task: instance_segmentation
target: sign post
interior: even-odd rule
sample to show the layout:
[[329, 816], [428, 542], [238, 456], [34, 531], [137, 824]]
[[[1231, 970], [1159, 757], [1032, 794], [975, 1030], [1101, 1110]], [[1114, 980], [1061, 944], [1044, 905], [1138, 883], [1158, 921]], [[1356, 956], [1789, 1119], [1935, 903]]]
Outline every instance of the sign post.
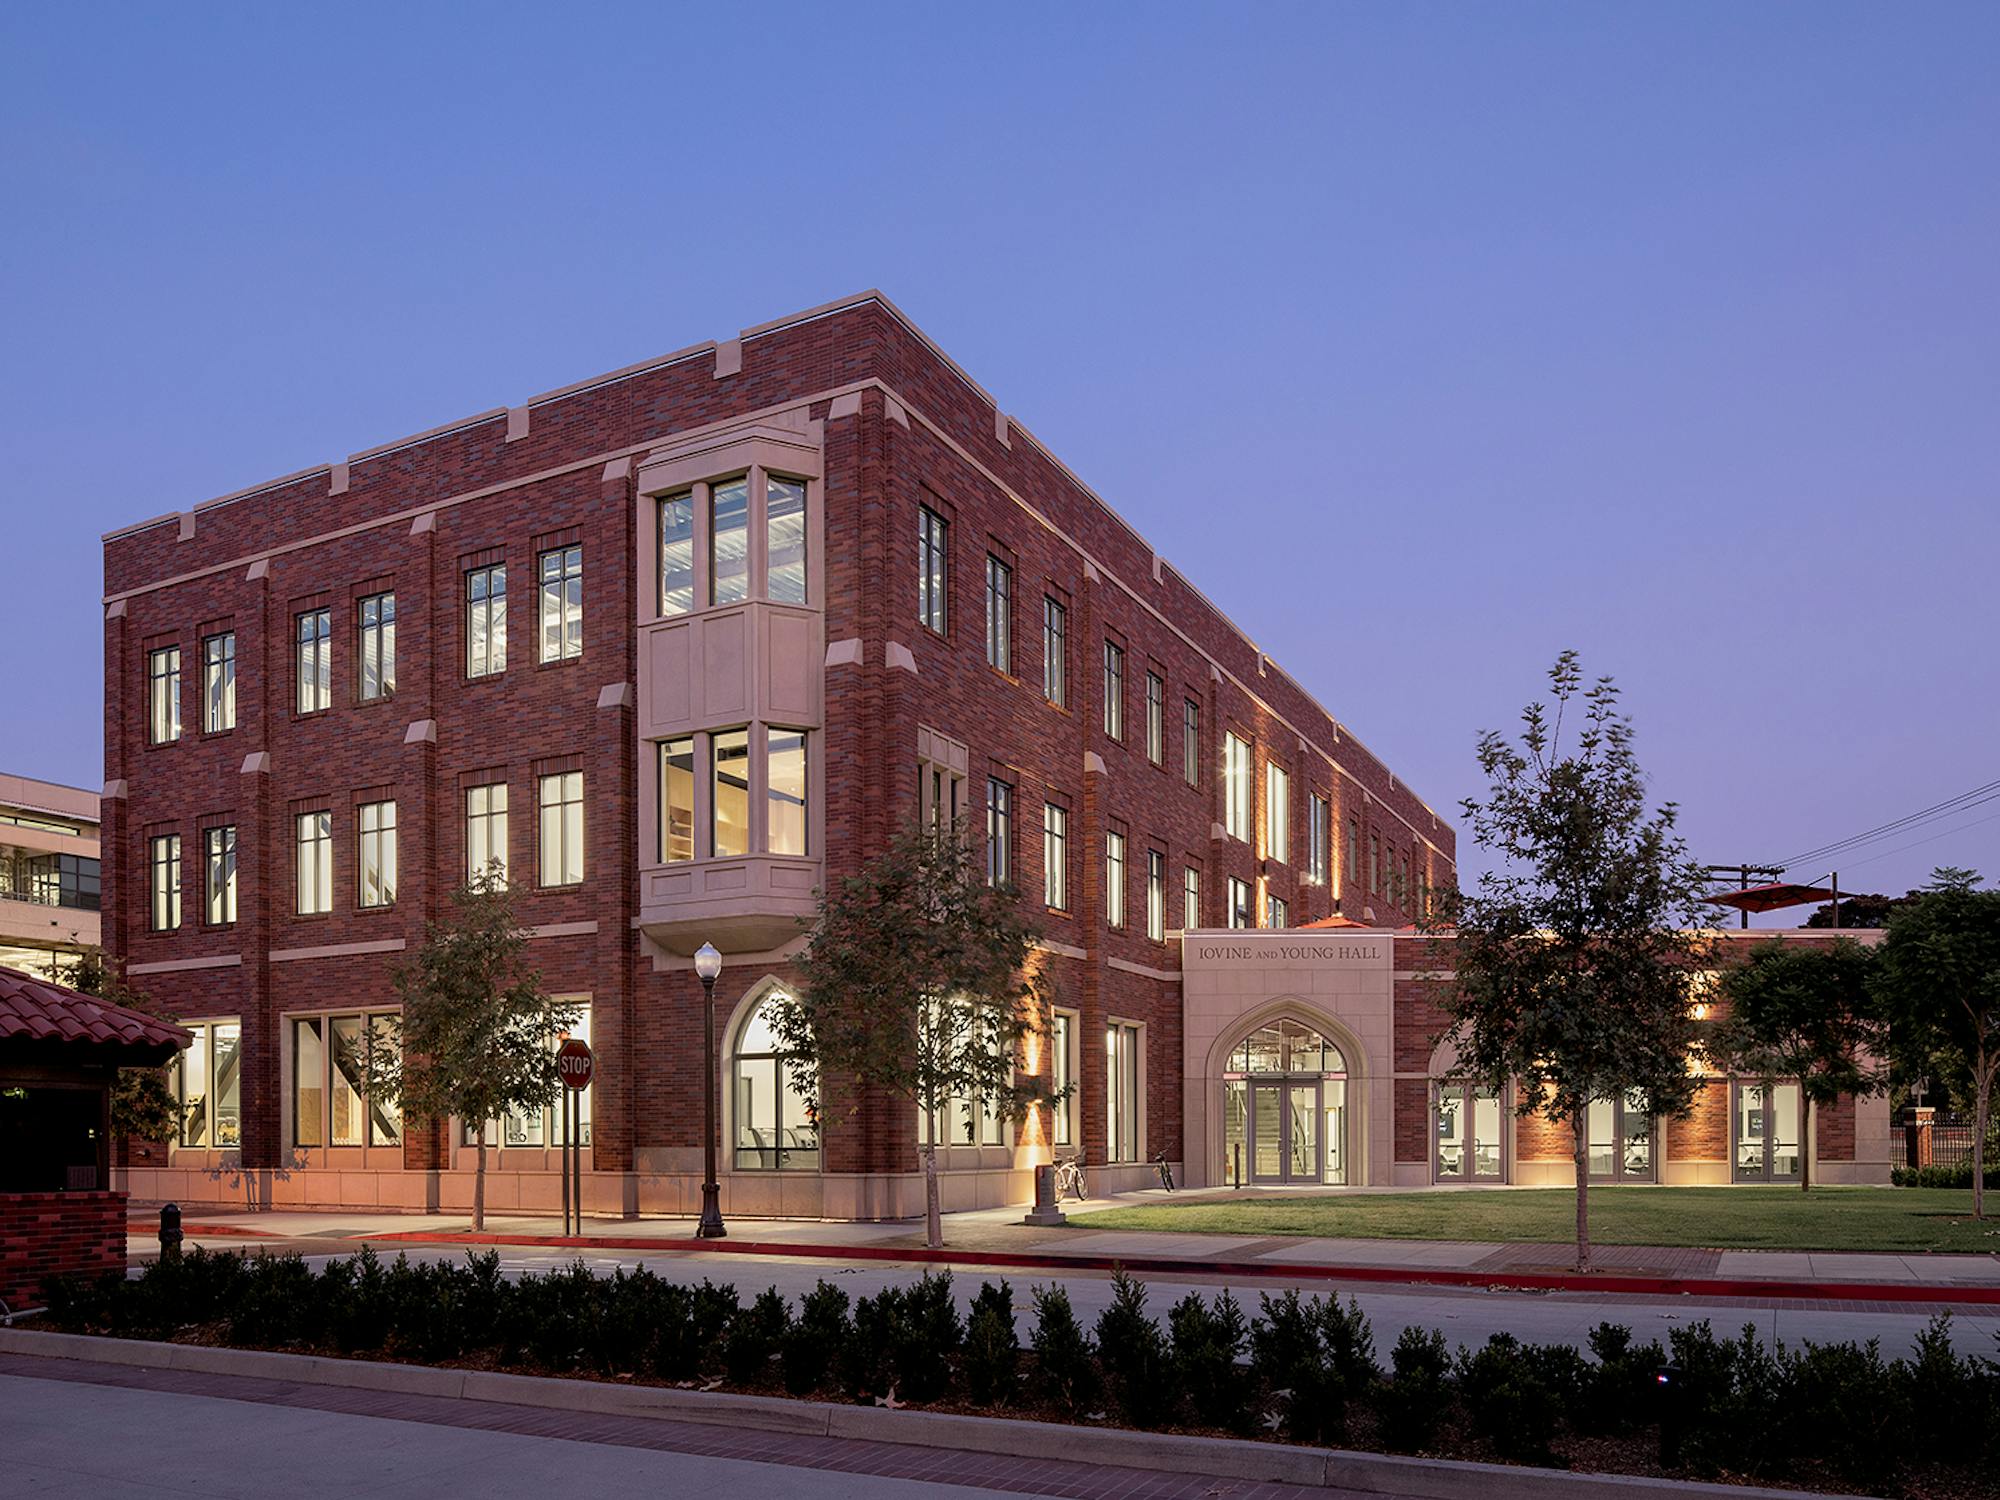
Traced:
[[580, 1129], [582, 1092], [591, 1084], [594, 1072], [594, 1057], [588, 1044], [577, 1037], [565, 1040], [557, 1053], [557, 1070], [564, 1088], [562, 1099], [562, 1121], [563, 1135], [561, 1151], [563, 1212], [563, 1235], [580, 1235], [582, 1219]]

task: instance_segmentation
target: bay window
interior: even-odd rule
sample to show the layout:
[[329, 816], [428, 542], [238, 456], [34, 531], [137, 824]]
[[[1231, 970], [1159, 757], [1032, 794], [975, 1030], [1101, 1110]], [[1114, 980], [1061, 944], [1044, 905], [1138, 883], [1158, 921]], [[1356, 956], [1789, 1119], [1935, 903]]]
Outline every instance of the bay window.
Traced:
[[806, 492], [804, 482], [767, 475], [765, 502], [766, 551], [766, 597], [773, 603], [800, 605], [806, 604], [808, 548], [806, 526]]
[[748, 543], [749, 535], [749, 482], [746, 476], [713, 485], [710, 496], [709, 561], [709, 604], [722, 605], [739, 602], [748, 597], [749, 571]]
[[694, 498], [689, 492], [661, 499], [659, 503], [660, 559], [660, 612], [663, 617], [686, 614], [694, 608], [695, 517]]
[[695, 856], [695, 763], [694, 740], [690, 735], [659, 744], [659, 806], [660, 810], [658, 856], [661, 864], [692, 861]]
[[[806, 729], [760, 724], [657, 742], [657, 805], [653, 855], [661, 865], [763, 853], [802, 858], [812, 853], [810, 738]], [[762, 814], [761, 834], [753, 825], [753, 812]]]
[[750, 852], [750, 732], [744, 728], [710, 735], [712, 762], [710, 836], [710, 853], [717, 857], [741, 856]]

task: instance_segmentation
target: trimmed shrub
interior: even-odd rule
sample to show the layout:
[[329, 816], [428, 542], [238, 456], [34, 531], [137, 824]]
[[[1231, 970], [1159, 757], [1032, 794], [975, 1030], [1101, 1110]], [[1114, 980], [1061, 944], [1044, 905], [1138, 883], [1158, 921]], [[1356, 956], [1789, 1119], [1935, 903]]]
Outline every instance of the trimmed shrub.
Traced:
[[1632, 1329], [1604, 1321], [1587, 1335], [1588, 1345], [1597, 1363], [1586, 1372], [1581, 1384], [1581, 1399], [1573, 1409], [1577, 1414], [1577, 1425], [1586, 1432], [1601, 1434], [1625, 1432], [1649, 1415], [1657, 1401], [1658, 1370], [1667, 1362], [1664, 1350], [1657, 1341], [1634, 1346]]
[[789, 1307], [774, 1287], [761, 1294], [748, 1307], [740, 1307], [730, 1321], [723, 1337], [721, 1353], [725, 1373], [728, 1379], [738, 1384], [750, 1384], [761, 1380], [768, 1372], [770, 1364], [777, 1357], [782, 1340], [790, 1325]]
[[1016, 1330], [1012, 1286], [1004, 1280], [997, 1285], [984, 1283], [971, 1305], [966, 1334], [963, 1366], [969, 1394], [973, 1402], [982, 1406], [1010, 1404], [1019, 1378], [1019, 1342]]
[[1551, 1447], [1562, 1412], [1562, 1395], [1544, 1379], [1544, 1363], [1535, 1349], [1521, 1345], [1511, 1334], [1496, 1333], [1477, 1352], [1461, 1349], [1458, 1360], [1458, 1385], [1475, 1429], [1507, 1459], [1560, 1467]]
[[1057, 1406], [1073, 1415], [1085, 1409], [1098, 1395], [1099, 1382], [1093, 1345], [1077, 1319], [1065, 1289], [1059, 1285], [1032, 1288], [1031, 1298], [1036, 1320], [1029, 1342], [1036, 1357], [1041, 1386]]
[[1113, 1272], [1113, 1302], [1100, 1317], [1095, 1331], [1099, 1359], [1111, 1381], [1120, 1411], [1132, 1425], [1144, 1428], [1160, 1427], [1171, 1416], [1175, 1394], [1166, 1377], [1169, 1363], [1167, 1340], [1147, 1309], [1148, 1295], [1144, 1284], [1120, 1271]]
[[1293, 1289], [1274, 1297], [1260, 1293], [1261, 1316], [1252, 1322], [1250, 1332], [1253, 1371], [1262, 1378], [1274, 1399], [1283, 1403], [1282, 1424], [1288, 1435], [1305, 1442], [1337, 1440], [1345, 1435], [1348, 1403], [1371, 1389], [1379, 1372], [1374, 1362], [1372, 1334], [1357, 1301], [1351, 1298], [1344, 1308], [1337, 1298], [1302, 1301]]
[[1432, 1445], [1449, 1391], [1452, 1357], [1444, 1334], [1436, 1330], [1423, 1330], [1407, 1326], [1391, 1351], [1392, 1377], [1378, 1398], [1385, 1444], [1401, 1451], [1422, 1452]]
[[1238, 1363], [1248, 1344], [1248, 1324], [1240, 1305], [1226, 1289], [1210, 1304], [1197, 1293], [1188, 1293], [1169, 1313], [1173, 1371], [1187, 1408], [1197, 1423], [1241, 1433], [1250, 1429], [1250, 1384]]
[[848, 1344], [852, 1336], [848, 1294], [842, 1289], [822, 1280], [801, 1301], [798, 1317], [788, 1326], [781, 1340], [782, 1371], [786, 1389], [793, 1395], [805, 1395], [824, 1385], [837, 1355]]

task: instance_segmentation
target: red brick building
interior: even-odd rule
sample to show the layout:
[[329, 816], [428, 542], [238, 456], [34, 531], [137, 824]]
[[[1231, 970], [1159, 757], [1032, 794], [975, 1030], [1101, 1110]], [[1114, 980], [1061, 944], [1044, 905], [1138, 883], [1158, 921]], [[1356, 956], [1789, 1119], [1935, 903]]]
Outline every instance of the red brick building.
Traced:
[[[706, 939], [722, 949], [724, 1207], [732, 1212], [874, 1217], [912, 1212], [920, 1200], [912, 1113], [882, 1099], [830, 1100], [823, 1140], [806, 1130], [759, 1033], [757, 1003], [786, 977], [816, 886], [858, 868], [905, 819], [956, 808], [1041, 915], [1063, 1008], [1056, 1040], [1021, 1062], [1080, 1082], [1068, 1111], [1016, 1131], [966, 1108], [973, 1138], [945, 1153], [947, 1206], [1022, 1200], [1034, 1161], [1080, 1151], [1101, 1188], [1137, 1183], [1154, 1153], [1183, 1157], [1181, 929], [1295, 925], [1339, 911], [1367, 923], [1400, 924], [1424, 885], [1453, 879], [1453, 829], [884, 298], [872, 292], [523, 401], [110, 534], [106, 539], [105, 941], [137, 985], [170, 1002], [197, 1039], [178, 1069], [188, 1118], [165, 1166], [132, 1168], [134, 1196], [419, 1207], [470, 1201], [463, 1122], [418, 1128], [358, 1097], [352, 1062], [394, 1000], [388, 971], [468, 871], [502, 860], [549, 992], [583, 999], [599, 1066], [590, 1099], [588, 1201], [597, 1212], [689, 1210], [700, 1177], [700, 990], [688, 956]], [[551, 1206], [557, 1194], [556, 1118], [506, 1120], [489, 1204]]]

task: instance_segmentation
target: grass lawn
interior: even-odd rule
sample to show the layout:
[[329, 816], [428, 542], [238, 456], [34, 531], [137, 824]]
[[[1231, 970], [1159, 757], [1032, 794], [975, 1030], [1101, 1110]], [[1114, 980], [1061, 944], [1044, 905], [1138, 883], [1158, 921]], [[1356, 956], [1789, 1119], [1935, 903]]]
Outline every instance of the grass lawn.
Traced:
[[[1712, 1188], [1609, 1187], [1590, 1191], [1591, 1239], [1602, 1244], [1815, 1250], [2000, 1252], [2000, 1199], [1989, 1199], [1989, 1220], [1971, 1218], [1971, 1191], [1852, 1187], [1799, 1188], [1773, 1186]], [[1072, 1214], [1071, 1223], [1090, 1230], [1185, 1231], [1237, 1235], [1566, 1242], [1574, 1237], [1574, 1193], [1568, 1188], [1504, 1190], [1441, 1190], [1408, 1193], [1206, 1199]]]

